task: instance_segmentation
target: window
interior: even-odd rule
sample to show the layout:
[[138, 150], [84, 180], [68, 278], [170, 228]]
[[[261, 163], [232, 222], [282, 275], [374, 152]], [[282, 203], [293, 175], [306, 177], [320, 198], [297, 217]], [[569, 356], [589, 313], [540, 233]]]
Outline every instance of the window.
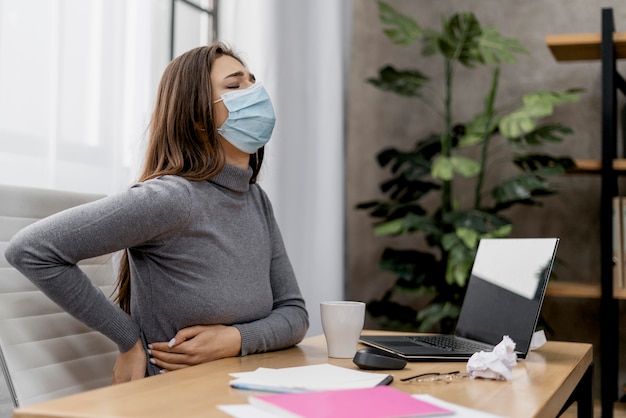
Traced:
[[213, 14], [217, 0], [200, 0], [196, 3], [184, 0], [30, 0], [0, 0], [0, 183], [88, 192], [111, 193], [128, 186], [137, 175], [157, 83], [172, 53], [210, 42], [216, 29], [216, 20]]
[[173, 11], [171, 15], [170, 59], [171, 59], [196, 46], [209, 44], [212, 40], [217, 38], [217, 0], [205, 0], [196, 2], [187, 0], [172, 0], [171, 10]]

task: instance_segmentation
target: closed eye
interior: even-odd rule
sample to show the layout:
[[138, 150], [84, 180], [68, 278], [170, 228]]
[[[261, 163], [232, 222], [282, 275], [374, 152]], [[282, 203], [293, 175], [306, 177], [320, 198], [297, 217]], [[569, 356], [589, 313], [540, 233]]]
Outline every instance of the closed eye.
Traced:
[[[246, 74], [242, 71], [238, 71], [228, 75], [223, 79], [231, 81], [226, 85], [226, 89], [241, 89], [241, 82], [244, 78]], [[253, 73], [248, 73], [248, 79], [252, 84], [256, 83], [256, 78]]]

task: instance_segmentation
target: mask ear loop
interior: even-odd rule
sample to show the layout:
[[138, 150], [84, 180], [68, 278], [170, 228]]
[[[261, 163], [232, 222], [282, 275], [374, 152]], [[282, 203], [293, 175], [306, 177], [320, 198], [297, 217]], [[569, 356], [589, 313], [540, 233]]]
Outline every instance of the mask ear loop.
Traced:
[[260, 162], [263, 158], [264, 152], [264, 147], [260, 147], [254, 154], [251, 154], [250, 161], [250, 162], [254, 161], [254, 166], [250, 165], [253, 170], [253, 175], [251, 179], [251, 183], [256, 183], [258, 174], [259, 174], [260, 170]]
[[[212, 102], [214, 104], [219, 103], [217, 102], [221, 102], [225, 99], [221, 98], [219, 99], [218, 99]], [[200, 131], [204, 132], [207, 131], [203, 128], [199, 128]]]

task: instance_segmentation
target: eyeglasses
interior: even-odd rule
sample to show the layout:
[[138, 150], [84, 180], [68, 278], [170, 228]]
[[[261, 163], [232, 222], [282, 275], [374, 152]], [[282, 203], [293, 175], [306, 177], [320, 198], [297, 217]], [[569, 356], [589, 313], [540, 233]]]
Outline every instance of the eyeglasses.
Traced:
[[466, 378], [470, 375], [466, 373], [460, 373], [460, 371], [451, 371], [453, 372], [441, 373], [436, 372], [428, 373], [424, 373], [413, 376], [400, 379], [402, 381], [409, 381], [409, 383], [418, 382], [427, 382], [442, 381], [448, 383], [456, 379]]

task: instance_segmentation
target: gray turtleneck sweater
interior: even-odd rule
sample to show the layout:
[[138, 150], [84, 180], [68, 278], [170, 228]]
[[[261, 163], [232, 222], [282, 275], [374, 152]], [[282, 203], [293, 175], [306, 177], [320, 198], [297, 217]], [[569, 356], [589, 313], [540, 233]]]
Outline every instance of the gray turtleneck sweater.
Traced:
[[[65, 310], [92, 328], [103, 333], [116, 343], [121, 351], [127, 351], [141, 338], [144, 344], [168, 341], [182, 328], [202, 324], [223, 324], [237, 326], [242, 338], [241, 355], [281, 349], [300, 343], [308, 328], [308, 315], [267, 196], [258, 185], [249, 185], [252, 171], [226, 166], [222, 172], [209, 181], [191, 182], [176, 176], [166, 176], [136, 184], [124, 192], [56, 214], [26, 227], [11, 240], [5, 254], [8, 261]], [[128, 248], [131, 272], [131, 317], [126, 314], [93, 285], [76, 264], [80, 260]], [[158, 374], [158, 368], [148, 362], [147, 375]]]

